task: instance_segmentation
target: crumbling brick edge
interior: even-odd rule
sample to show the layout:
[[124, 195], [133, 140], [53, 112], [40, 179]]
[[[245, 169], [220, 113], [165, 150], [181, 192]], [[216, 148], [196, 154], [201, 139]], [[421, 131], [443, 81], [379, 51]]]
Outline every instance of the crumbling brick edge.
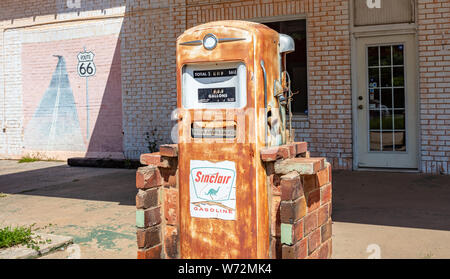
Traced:
[[175, 143], [174, 145], [161, 145], [160, 152], [148, 154], [142, 154], [140, 157], [140, 163], [147, 166], [138, 169], [136, 173], [136, 186], [138, 190], [136, 197], [136, 208], [137, 244], [138, 248], [137, 259], [155, 259], [159, 258], [174, 259], [179, 258], [179, 236], [178, 203], [179, 199], [178, 182], [178, 147]]
[[[270, 245], [269, 258], [276, 259], [330, 259], [332, 254], [332, 184], [331, 165], [323, 158], [310, 158], [306, 142], [298, 142], [282, 146], [265, 148], [261, 150], [260, 155], [266, 170], [269, 199], [269, 209]], [[180, 258], [179, 230], [178, 145], [161, 145], [160, 152], [140, 155], [140, 163], [147, 166], [138, 169], [136, 173], [136, 186], [138, 190], [136, 197], [137, 259], [156, 259], [160, 258], [171, 259]]]
[[308, 151], [306, 142], [300, 142], [277, 147], [267, 148], [261, 151], [261, 158], [265, 164], [269, 197], [269, 206], [270, 214], [269, 218], [270, 234], [270, 247], [269, 256], [273, 259], [330, 259], [332, 254], [332, 221], [331, 217], [332, 209], [332, 178], [331, 165], [323, 158], [311, 158]]

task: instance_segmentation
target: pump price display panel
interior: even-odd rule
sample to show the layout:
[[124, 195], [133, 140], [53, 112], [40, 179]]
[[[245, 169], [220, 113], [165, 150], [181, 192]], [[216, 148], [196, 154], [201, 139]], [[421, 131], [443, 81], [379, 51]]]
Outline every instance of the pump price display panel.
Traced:
[[212, 70], [194, 71], [194, 78], [202, 78], [221, 77], [236, 76], [237, 74], [237, 70], [236, 68], [234, 69], [226, 69]]
[[198, 99], [199, 103], [224, 102], [235, 102], [236, 100], [236, 94], [235, 96], [236, 88], [234, 87], [227, 87], [225, 88], [206, 88], [198, 89]]
[[183, 67], [182, 88], [182, 103], [184, 108], [193, 109], [226, 109], [243, 108], [246, 104], [246, 88], [247, 84], [246, 77], [246, 67], [244, 63], [240, 62], [219, 62], [217, 63], [210, 63], [186, 65]]

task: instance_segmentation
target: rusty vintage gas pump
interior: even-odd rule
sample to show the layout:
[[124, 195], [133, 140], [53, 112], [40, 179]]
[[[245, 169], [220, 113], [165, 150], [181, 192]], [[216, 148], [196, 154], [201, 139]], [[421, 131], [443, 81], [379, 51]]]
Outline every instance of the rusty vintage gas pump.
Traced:
[[292, 94], [289, 88], [289, 78], [285, 70], [285, 54], [294, 50], [294, 42], [289, 36], [280, 34], [262, 24], [240, 21], [220, 21], [204, 24], [187, 30], [177, 39], [177, 84], [179, 159], [180, 223], [180, 246], [181, 258], [267, 258], [269, 254], [269, 225], [268, 192], [265, 171], [259, 155], [261, 148], [281, 145], [292, 141], [290, 102]]

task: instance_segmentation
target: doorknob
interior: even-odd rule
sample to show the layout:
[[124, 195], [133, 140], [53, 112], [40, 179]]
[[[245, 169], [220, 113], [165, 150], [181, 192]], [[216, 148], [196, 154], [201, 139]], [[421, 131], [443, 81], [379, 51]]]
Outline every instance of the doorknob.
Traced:
[[358, 109], [362, 110], [363, 109], [363, 105], [359, 105], [358, 108]]
[[359, 100], [363, 100], [363, 97], [361, 96], [358, 97]]

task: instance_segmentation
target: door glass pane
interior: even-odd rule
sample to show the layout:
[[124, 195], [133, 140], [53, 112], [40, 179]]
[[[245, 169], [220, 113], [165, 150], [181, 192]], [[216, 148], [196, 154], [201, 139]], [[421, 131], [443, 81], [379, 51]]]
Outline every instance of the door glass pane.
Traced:
[[394, 133], [395, 147], [395, 151], [406, 151], [406, 136], [405, 138], [406, 133], [403, 131], [395, 131]]
[[374, 109], [379, 107], [380, 103], [380, 91], [381, 90], [372, 88], [373, 89], [369, 89], [369, 109]]
[[378, 67], [376, 68], [369, 68], [369, 88], [378, 87], [380, 83], [379, 82], [379, 69]]
[[396, 152], [401, 151], [406, 151], [405, 137], [406, 133], [405, 110], [405, 90], [404, 78], [405, 74], [404, 61], [404, 52], [403, 45], [393, 45], [389, 46], [372, 46], [367, 48], [368, 62], [368, 90], [369, 108], [368, 112], [369, 116], [369, 141], [370, 151]]
[[380, 47], [380, 64], [381, 66], [385, 66], [392, 65], [391, 56], [391, 46], [384, 46]]
[[381, 109], [384, 110], [391, 108], [392, 108], [392, 89], [382, 89], [381, 92], [381, 105], [382, 105]]
[[397, 130], [404, 130], [405, 128], [405, 110], [395, 110], [394, 115], [394, 129]]
[[394, 108], [405, 108], [405, 95], [404, 88], [395, 88], [394, 91]]
[[370, 131], [369, 134], [370, 146], [370, 150], [373, 151], [381, 151], [381, 132], [379, 131]]
[[404, 85], [404, 67], [394, 67], [393, 70], [393, 85], [396, 87], [403, 87]]
[[382, 134], [382, 151], [393, 151], [394, 149], [393, 136], [393, 132], [391, 131], [383, 131]]
[[381, 126], [380, 125], [380, 114], [379, 110], [371, 110], [370, 113], [370, 129], [373, 130], [380, 130]]
[[392, 68], [390, 67], [384, 67], [380, 69], [381, 73], [381, 82], [380, 80], [381, 87], [391, 87], [392, 85]]
[[379, 64], [378, 47], [369, 47], [368, 50], [368, 66], [378, 66]]
[[392, 111], [383, 111], [382, 114], [382, 129], [385, 130], [392, 130], [393, 128], [393, 116], [391, 112]]
[[393, 65], [404, 65], [403, 50], [403, 45], [395, 45], [397, 46], [393, 46]]

